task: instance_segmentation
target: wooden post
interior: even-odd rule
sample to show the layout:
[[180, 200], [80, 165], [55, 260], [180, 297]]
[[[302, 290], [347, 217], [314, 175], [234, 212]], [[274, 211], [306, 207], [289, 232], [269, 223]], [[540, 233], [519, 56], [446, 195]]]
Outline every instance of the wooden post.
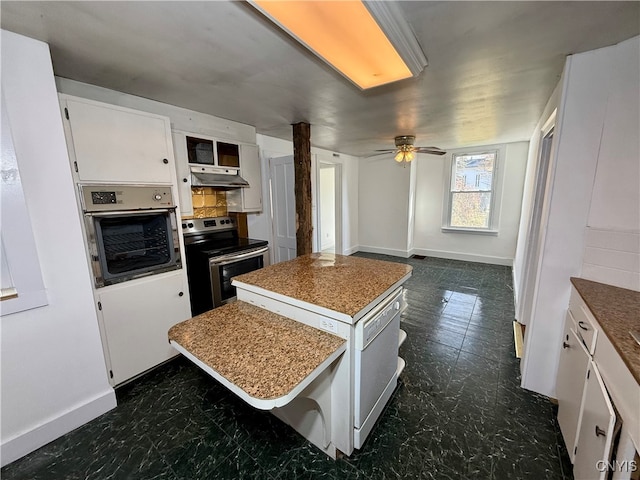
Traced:
[[312, 221], [311, 173], [310, 130], [310, 125], [302, 122], [293, 125], [294, 164], [295, 182], [296, 226], [296, 247], [298, 256], [304, 255], [312, 252], [312, 236], [313, 232]]

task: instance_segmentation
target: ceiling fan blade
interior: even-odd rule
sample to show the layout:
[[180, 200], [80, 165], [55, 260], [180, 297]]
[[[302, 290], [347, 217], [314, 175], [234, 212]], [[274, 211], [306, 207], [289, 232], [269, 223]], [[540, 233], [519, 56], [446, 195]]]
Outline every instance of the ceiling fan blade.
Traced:
[[361, 158], [367, 158], [380, 156], [389, 155], [394, 155], [396, 152], [395, 148], [394, 150], [379, 150], [367, 155], [362, 156]]
[[373, 151], [380, 152], [384, 152], [389, 153], [394, 152], [398, 149], [378, 149]]
[[416, 146], [415, 151], [419, 153], [423, 153], [435, 155], [445, 155], [446, 151], [442, 150], [437, 147], [417, 147]]

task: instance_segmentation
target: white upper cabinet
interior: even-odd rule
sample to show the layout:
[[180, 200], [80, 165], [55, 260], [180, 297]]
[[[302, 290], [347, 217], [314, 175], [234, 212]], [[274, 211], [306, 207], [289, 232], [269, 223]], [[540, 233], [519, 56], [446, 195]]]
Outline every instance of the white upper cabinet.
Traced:
[[208, 135], [174, 130], [172, 134], [176, 164], [175, 164], [182, 216], [189, 216], [193, 215], [191, 191], [192, 184], [191, 167], [206, 169], [210, 167], [224, 170], [229, 175], [239, 175], [249, 183], [248, 187], [228, 189], [226, 195], [228, 212], [262, 212], [262, 177], [259, 153], [259, 148], [255, 145], [217, 139]]
[[60, 95], [67, 142], [73, 169], [78, 181], [85, 182], [158, 183], [171, 184], [173, 179], [174, 162], [169, 118], [162, 116], [65, 95]]
[[241, 145], [240, 150], [240, 175], [249, 183], [249, 187], [234, 190], [230, 190], [227, 194], [227, 199], [228, 211], [233, 212], [258, 212], [262, 211], [262, 178], [259, 151], [258, 146], [248, 145]]

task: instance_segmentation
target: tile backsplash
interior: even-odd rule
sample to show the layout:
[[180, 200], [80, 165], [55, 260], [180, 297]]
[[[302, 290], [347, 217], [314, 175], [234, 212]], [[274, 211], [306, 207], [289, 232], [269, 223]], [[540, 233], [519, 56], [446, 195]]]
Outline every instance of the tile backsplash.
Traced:
[[192, 187], [193, 218], [203, 218], [224, 216], [228, 215], [226, 197], [226, 192], [222, 190], [217, 190], [213, 187]]

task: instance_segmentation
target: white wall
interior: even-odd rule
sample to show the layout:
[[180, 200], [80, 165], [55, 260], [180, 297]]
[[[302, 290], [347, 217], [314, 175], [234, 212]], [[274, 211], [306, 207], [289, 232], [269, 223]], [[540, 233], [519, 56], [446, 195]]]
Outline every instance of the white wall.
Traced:
[[588, 225], [593, 228], [626, 231], [640, 232], [640, 143], [639, 139], [640, 123], [640, 36], [618, 44], [611, 54], [615, 66], [610, 79], [609, 94], [597, 162], [596, 175], [588, 220]]
[[585, 244], [581, 277], [590, 280], [636, 291], [640, 291], [640, 233], [635, 232], [587, 227], [585, 231]]
[[48, 46], [43, 43], [2, 30], [2, 90], [43, 276], [49, 302], [47, 306], [1, 317], [1, 419], [2, 465], [8, 463], [68, 432], [116, 406], [115, 394], [108, 382], [91, 287], [91, 278], [86, 260], [84, 247]]
[[[511, 265], [515, 254], [523, 185], [527, 160], [528, 141], [503, 145], [475, 147], [449, 151], [447, 156], [439, 157], [428, 155], [420, 156], [417, 161], [416, 212], [415, 216], [414, 249], [415, 253], [424, 255], [506, 265]], [[443, 212], [447, 186], [445, 184], [452, 154], [499, 148], [497, 188], [500, 199], [497, 236], [455, 232], [442, 232]]]
[[[637, 62], [637, 49], [629, 48], [625, 43], [572, 56], [567, 59], [563, 76], [563, 84], [556, 122], [555, 170], [551, 189], [546, 232], [533, 301], [531, 317], [525, 333], [525, 353], [522, 365], [524, 387], [549, 396], [555, 396], [555, 383], [559, 353], [562, 329], [570, 291], [570, 276], [581, 276], [586, 227], [591, 218], [605, 218], [590, 212], [590, 200], [593, 192], [597, 204], [602, 195], [593, 188], [596, 181], [596, 165], [602, 163], [614, 169], [638, 161], [638, 157], [622, 160], [618, 158], [627, 143], [638, 142], [638, 131], [626, 132], [630, 137], [613, 150], [602, 149], [606, 131], [615, 126], [614, 118], [627, 118], [627, 108], [637, 108], [638, 96], [637, 68], [625, 69], [626, 62]], [[638, 200], [632, 195], [607, 204], [606, 210], [614, 206], [625, 211], [638, 207], [624, 205]], [[603, 216], [612, 215], [620, 221], [626, 217], [626, 213], [617, 214], [610, 211]], [[620, 90], [621, 84], [630, 85], [630, 89]]]
[[[411, 255], [409, 233], [410, 229], [409, 218], [411, 199], [411, 174], [413, 166], [422, 159], [414, 160], [409, 167], [395, 162], [391, 155], [360, 159], [359, 168], [359, 229], [360, 251], [387, 254], [406, 258]], [[423, 187], [418, 184], [415, 189], [419, 190]]]
[[103, 102], [166, 116], [170, 118], [172, 129], [180, 130], [213, 136], [217, 138], [252, 144], [256, 144], [256, 132], [255, 127], [171, 105], [105, 88], [59, 77], [55, 77], [58, 92]]
[[613, 54], [616, 73], [612, 77], [599, 152], [589, 214], [582, 270], [582, 278], [640, 291], [640, 90], [640, 36], [618, 44]]

